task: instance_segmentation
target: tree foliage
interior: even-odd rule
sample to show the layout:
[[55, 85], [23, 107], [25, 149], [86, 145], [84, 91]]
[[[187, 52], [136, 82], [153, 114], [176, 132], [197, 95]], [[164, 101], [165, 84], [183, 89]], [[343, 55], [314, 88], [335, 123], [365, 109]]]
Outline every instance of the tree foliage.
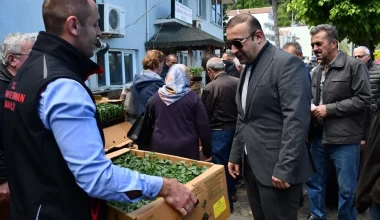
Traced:
[[289, 12], [293, 10], [295, 13], [297, 19], [310, 26], [314, 26], [320, 24], [330, 24], [335, 26], [339, 30], [339, 40], [347, 38], [356, 44], [365, 45], [371, 47], [370, 49], [374, 49], [374, 45], [380, 43], [380, 2], [373, 0], [292, 0], [287, 9]]
[[[286, 26], [290, 26], [292, 17], [291, 12], [287, 12], [287, 5], [292, 1], [290, 0], [277, 0], [278, 18], [279, 27]], [[272, 0], [239, 0], [236, 6], [236, 8], [241, 9], [252, 8], [269, 7], [273, 4]]]
[[239, 0], [236, 7], [239, 9], [253, 8], [266, 7], [271, 6], [272, 2], [271, 1], [269, 2], [265, 0]]
[[278, 3], [278, 18], [279, 26], [282, 27], [286, 26], [290, 26], [292, 21], [292, 12], [288, 12], [287, 9], [287, 5], [292, 1], [290, 0], [279, 0]]

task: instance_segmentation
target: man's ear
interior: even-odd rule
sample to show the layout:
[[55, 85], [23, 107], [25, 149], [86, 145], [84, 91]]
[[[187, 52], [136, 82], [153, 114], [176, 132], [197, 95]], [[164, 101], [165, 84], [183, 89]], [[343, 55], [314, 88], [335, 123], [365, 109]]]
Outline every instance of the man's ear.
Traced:
[[65, 24], [65, 29], [69, 31], [68, 32], [72, 34], [73, 35], [77, 36], [79, 32], [80, 27], [78, 18], [75, 16], [71, 16], [67, 18]]
[[6, 58], [6, 60], [7, 64], [13, 66], [11, 67], [16, 67], [15, 55], [11, 54], [8, 54]]

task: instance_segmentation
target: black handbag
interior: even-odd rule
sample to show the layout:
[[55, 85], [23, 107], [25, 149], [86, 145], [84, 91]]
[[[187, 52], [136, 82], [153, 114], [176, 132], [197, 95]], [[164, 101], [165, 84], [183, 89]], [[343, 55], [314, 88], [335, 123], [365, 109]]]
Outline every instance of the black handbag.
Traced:
[[155, 111], [152, 101], [152, 96], [148, 101], [145, 111], [146, 112], [142, 112], [130, 129], [127, 134], [127, 137], [132, 140], [136, 142], [140, 150], [150, 150], [150, 144], [153, 131], [154, 127], [154, 109]]

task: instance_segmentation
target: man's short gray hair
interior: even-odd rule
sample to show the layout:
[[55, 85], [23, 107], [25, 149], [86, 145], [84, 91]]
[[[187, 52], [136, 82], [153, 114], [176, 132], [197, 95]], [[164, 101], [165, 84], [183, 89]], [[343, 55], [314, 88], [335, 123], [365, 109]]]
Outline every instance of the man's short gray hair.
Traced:
[[27, 42], [29, 41], [33, 43], [36, 41], [37, 37], [37, 33], [11, 33], [13, 34], [9, 34], [4, 38], [0, 47], [0, 59], [2, 63], [2, 64], [7, 65], [6, 60], [7, 55], [10, 54], [18, 54], [22, 53], [21, 49], [21, 45], [22, 41], [26, 41]]
[[335, 40], [338, 41], [338, 30], [334, 26], [327, 24], [321, 24], [314, 27], [310, 30], [310, 35], [313, 36], [317, 34], [322, 31], [325, 31], [327, 34], [327, 38], [328, 38], [330, 42]]
[[225, 70], [224, 69], [224, 65], [223, 61], [219, 58], [215, 57], [217, 58], [212, 58], [207, 61], [206, 67], [207, 69], [209, 68], [215, 71]]
[[354, 51], [358, 49], [364, 49], [365, 51], [365, 55], [370, 55], [370, 51], [367, 47], [363, 46], [360, 46], [356, 48], [355, 47]]
[[283, 47], [283, 49], [287, 49], [288, 47], [293, 46], [297, 49], [296, 50], [297, 55], [303, 54], [302, 53], [302, 49], [301, 45], [297, 42], [287, 42]]
[[233, 60], [236, 56], [234, 55], [230, 49], [227, 49], [225, 53], [227, 56], [229, 60]]

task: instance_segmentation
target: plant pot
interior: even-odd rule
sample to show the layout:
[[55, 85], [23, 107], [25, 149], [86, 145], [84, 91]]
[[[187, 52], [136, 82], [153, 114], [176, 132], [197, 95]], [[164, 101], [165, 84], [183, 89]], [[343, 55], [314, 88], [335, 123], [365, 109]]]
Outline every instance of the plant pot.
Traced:
[[122, 116], [115, 118], [105, 121], [102, 121], [103, 128], [109, 127], [123, 122], [125, 121], [125, 116], [122, 115]]
[[203, 77], [192, 77], [192, 81], [198, 81], [196, 82], [202, 81]]

